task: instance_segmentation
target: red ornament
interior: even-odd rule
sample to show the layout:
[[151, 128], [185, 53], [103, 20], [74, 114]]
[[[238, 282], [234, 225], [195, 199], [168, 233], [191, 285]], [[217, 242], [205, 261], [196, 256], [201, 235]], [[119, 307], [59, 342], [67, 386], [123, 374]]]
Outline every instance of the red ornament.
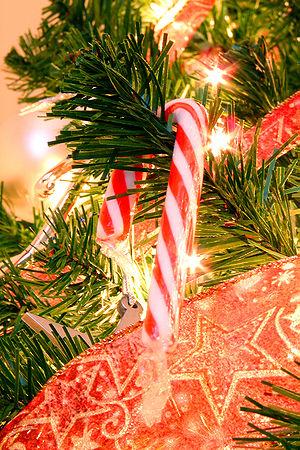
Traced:
[[168, 39], [174, 42], [173, 46], [170, 53], [170, 59], [174, 61], [176, 54], [179, 55], [188, 45], [194, 34], [210, 12], [216, 0], [182, 0], [176, 3], [173, 7], [166, 12], [156, 25], [155, 29], [157, 33], [162, 36], [164, 33], [168, 33]]
[[171, 449], [186, 448], [201, 450], [221, 450], [235, 448], [231, 438], [245, 434], [248, 420], [262, 426], [262, 419], [240, 412], [240, 405], [245, 405], [244, 394], [263, 402], [292, 408], [293, 404], [288, 405], [285, 398], [273, 394], [269, 388], [262, 385], [261, 381], [266, 379], [294, 390], [296, 381], [281, 371], [282, 366], [294, 370], [293, 358], [299, 354], [296, 348], [299, 344], [300, 322], [300, 292], [299, 287], [300, 257], [291, 257], [247, 273], [208, 291], [187, 302], [182, 312], [181, 330], [176, 350], [168, 355], [169, 372], [172, 389], [172, 395], [164, 409], [161, 421], [148, 428], [143, 421], [141, 413], [141, 377], [137, 370], [137, 358], [144, 350], [141, 341], [141, 330], [139, 326], [113, 337], [111, 341], [97, 344], [67, 365], [60, 373], [52, 378], [46, 386], [24, 410], [4, 428], [0, 437], [0, 450], [33, 450], [112, 449], [133, 450], [167, 448]]
[[[262, 160], [266, 160], [270, 158], [274, 152], [274, 150], [279, 148], [290, 138], [295, 134], [300, 134], [300, 90], [293, 95], [269, 113], [263, 118], [260, 132], [258, 140], [257, 163], [258, 167], [262, 165]], [[253, 127], [244, 134], [243, 143], [244, 150], [247, 151], [253, 142], [256, 127]], [[300, 142], [300, 137], [298, 136], [292, 143], [292, 145], [299, 144]], [[290, 151], [291, 145], [285, 148], [285, 152]]]

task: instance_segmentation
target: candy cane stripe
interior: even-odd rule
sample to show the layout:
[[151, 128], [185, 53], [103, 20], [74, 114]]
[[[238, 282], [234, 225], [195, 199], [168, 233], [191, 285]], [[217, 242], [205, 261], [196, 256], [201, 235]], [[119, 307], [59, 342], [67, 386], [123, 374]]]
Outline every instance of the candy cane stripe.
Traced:
[[199, 154], [199, 149], [201, 148], [201, 144], [199, 141], [196, 148], [193, 148], [189, 139], [184, 129], [178, 124], [176, 138], [176, 142], [178, 142], [179, 147], [182, 149], [188, 163], [193, 174], [197, 179], [202, 177], [203, 173], [203, 163]]
[[[131, 188], [132, 185], [134, 185], [134, 173], [126, 171], [120, 170], [116, 170], [111, 179], [112, 181], [112, 191], [110, 194], [111, 196], [126, 194], [127, 190]], [[126, 219], [125, 213], [130, 207], [130, 200], [128, 195], [123, 195], [125, 196], [115, 198], [115, 200], [119, 209], [122, 218], [123, 226]], [[108, 205], [110, 202], [114, 202], [114, 200], [108, 200]]]
[[189, 198], [186, 186], [183, 184], [181, 175], [177, 169], [176, 165], [172, 164], [171, 168], [172, 170], [172, 179], [170, 176], [170, 183], [172, 180], [172, 189], [170, 189], [174, 198], [176, 198], [176, 202], [180, 209], [180, 215], [184, 227], [187, 219], [188, 208], [188, 204]]
[[167, 306], [165, 303], [160, 287], [155, 277], [152, 278], [152, 283], [151, 287], [153, 295], [153, 301], [149, 307], [151, 311], [152, 316], [162, 339], [169, 339], [171, 332], [171, 325], [169, 319], [169, 314]]
[[[127, 237], [133, 220], [133, 213], [139, 197], [139, 194], [125, 195], [129, 189], [133, 189], [139, 186], [137, 182], [145, 178], [145, 173], [141, 171], [133, 171], [113, 170], [105, 195], [104, 201], [101, 207], [97, 229], [97, 240], [99, 243], [108, 241], [123, 240]], [[135, 167], [139, 168], [143, 166], [140, 164]], [[109, 199], [107, 198], [117, 196], [117, 198]]]
[[[181, 115], [182, 120], [181, 120], [179, 125], [184, 129], [191, 142], [191, 143], [195, 143], [196, 149], [200, 145], [205, 145], [207, 138], [208, 131], [207, 128], [207, 117], [203, 115], [204, 107], [194, 102], [195, 101], [190, 99], [187, 99], [178, 101], [176, 100], [170, 101], [168, 104], [168, 115], [172, 114], [176, 111], [177, 116]], [[200, 139], [196, 142], [194, 136], [190, 133], [193, 129], [196, 135]], [[202, 127], [203, 133], [201, 130]]]
[[115, 199], [110, 199], [112, 200], [107, 200], [107, 209], [113, 226], [114, 234], [117, 235], [122, 235], [124, 228], [123, 220], [121, 212], [119, 206], [118, 201]]
[[176, 298], [173, 299], [174, 295], [176, 292], [176, 282], [174, 276], [174, 271], [169, 254], [168, 250], [165, 243], [164, 239], [160, 239], [160, 241], [158, 244], [158, 264], [160, 268], [163, 268], [162, 275], [163, 279], [169, 294], [169, 296], [172, 302], [175, 300], [176, 302]]
[[[177, 268], [176, 263], [178, 259], [178, 248], [173, 237], [173, 236], [170, 224], [167, 216], [165, 215], [162, 222], [161, 223], [161, 230], [162, 240], [163, 240], [168, 243], [167, 250], [168, 248], [169, 257], [173, 268], [174, 278], [176, 279]], [[159, 248], [158, 246], [158, 250], [159, 252]], [[157, 241], [160, 242], [160, 240]]]
[[174, 155], [173, 160], [179, 173], [183, 180], [183, 182], [186, 188], [190, 203], [195, 203], [197, 202], [197, 198], [195, 190], [195, 184], [192, 173], [189, 166], [185, 156], [181, 150], [178, 144], [176, 142], [176, 154], [174, 150]]
[[167, 195], [165, 203], [165, 210], [169, 220], [170, 226], [174, 240], [178, 249], [183, 245], [182, 238], [185, 234], [185, 230], [180, 210], [175, 198], [170, 188], [167, 192]]
[[97, 228], [97, 241], [99, 240], [98, 236], [101, 236], [103, 240], [107, 238], [108, 236], [108, 235], [105, 230], [103, 226], [101, 221], [99, 220], [98, 219]]
[[[184, 132], [187, 138], [190, 142], [190, 144], [193, 149], [193, 153], [195, 153], [195, 149], [199, 148], [200, 145], [203, 145], [203, 138], [200, 133], [197, 127], [195, 130], [195, 127], [188, 124], [182, 123], [181, 128]], [[192, 116], [188, 111], [182, 110], [181, 113], [183, 117], [183, 120], [188, 121], [194, 120]], [[178, 138], [180, 144], [180, 134]], [[196, 158], [197, 156], [199, 154], [196, 154]]]
[[150, 309], [151, 308], [148, 308], [147, 313], [147, 322], [144, 322], [144, 323], [142, 331], [142, 339], [145, 344], [151, 344], [153, 338], [154, 339], [159, 339], [159, 331], [154, 318]]
[[[97, 238], [100, 237], [103, 239], [107, 239], [106, 238], [114, 233], [114, 228], [112, 220], [107, 207], [107, 203], [105, 200], [101, 208], [99, 221], [98, 222], [97, 234]], [[105, 220], [102, 219], [105, 218]], [[100, 227], [101, 224], [101, 229]]]

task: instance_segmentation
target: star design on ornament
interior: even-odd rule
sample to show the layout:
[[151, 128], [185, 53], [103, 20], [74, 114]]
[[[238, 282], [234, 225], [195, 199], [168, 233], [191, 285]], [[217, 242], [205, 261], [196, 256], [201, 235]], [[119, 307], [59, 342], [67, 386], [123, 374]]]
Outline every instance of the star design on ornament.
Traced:
[[[117, 397], [114, 401], [103, 398], [103, 402], [96, 399], [97, 408], [90, 411], [82, 410], [71, 414], [67, 427], [61, 430], [59, 426], [61, 419], [58, 411], [51, 408], [46, 408], [43, 406], [51, 404], [52, 396], [51, 390], [45, 388], [45, 397], [24, 419], [20, 421], [17, 427], [5, 437], [6, 440], [17, 439], [20, 431], [30, 431], [34, 428], [50, 425], [53, 433], [53, 439], [58, 448], [62, 447], [63, 443], [78, 420], [87, 420], [91, 417], [111, 412], [113, 415], [113, 406], [123, 413], [123, 422], [122, 420], [119, 434], [119, 438], [125, 433], [129, 425], [129, 412], [125, 403], [127, 398], [121, 399], [121, 395], [129, 384], [132, 383], [132, 379], [137, 371], [137, 363], [133, 367], [122, 384], [120, 381], [118, 375], [111, 358], [107, 355], [98, 355], [85, 357], [84, 363], [79, 361], [77, 366], [80, 366], [80, 371], [77, 376], [77, 381], [82, 379], [83, 383], [88, 380], [87, 385], [83, 384], [87, 390], [87, 397], [92, 400], [90, 393], [97, 376], [101, 371], [105, 362], [107, 362], [110, 371], [105, 375], [112, 379], [111, 383], [116, 386], [117, 393]], [[61, 413], [64, 409], [64, 404], [68, 404], [68, 399], [65, 394], [64, 390], [62, 390], [62, 404]], [[140, 391], [136, 391], [135, 395], [131, 395], [128, 399], [140, 395]], [[92, 448], [99, 448], [99, 444], [95, 447], [74, 447], [83, 449]], [[92, 366], [87, 370], [83, 370], [93, 362], [98, 363]]]
[[274, 313], [274, 308], [242, 325], [238, 324], [235, 329], [227, 329], [217, 324], [208, 318], [199, 315], [197, 323], [194, 348], [188, 352], [171, 367], [171, 380], [198, 380], [217, 420], [221, 425], [235, 394], [237, 385], [240, 380], [282, 375], [279, 365], [266, 350], [258, 345], [257, 341], [260, 335]]
[[[40, 412], [43, 408], [43, 406], [46, 402], [46, 398], [45, 400], [38, 404], [32, 411], [29, 415], [25, 415], [25, 418], [20, 420], [17, 426], [12, 429], [10, 433], [7, 434], [1, 442], [2, 445], [9, 443], [11, 449], [22, 444], [17, 441], [21, 432], [31, 432], [35, 428], [41, 427], [41, 429], [49, 424], [49, 418], [47, 415], [43, 417], [42, 414], [40, 417]], [[57, 443], [55, 434], [52, 428], [54, 442]], [[51, 420], [50, 421], [51, 428], [52, 427]], [[24, 411], [19, 414], [24, 414]]]
[[274, 277], [273, 278], [271, 283], [272, 285], [276, 285], [279, 287], [284, 284], [290, 284], [290, 283], [295, 277], [294, 271], [290, 270], [285, 270], [287, 271], [280, 272], [278, 276]]
[[[120, 382], [117, 371], [111, 358], [107, 355], [98, 355], [85, 358], [83, 366], [88, 365], [92, 362], [97, 362], [98, 364], [94, 365], [87, 371], [81, 370], [85, 378], [88, 377], [88, 383], [86, 387], [87, 396], [88, 400], [96, 404], [97, 408], [90, 411], [79, 411], [72, 415], [71, 419], [68, 425], [58, 437], [57, 440], [58, 446], [61, 446], [78, 420], [85, 419], [112, 411], [113, 406], [123, 411], [124, 417], [124, 423], [120, 430], [119, 435], [116, 439], [120, 438], [126, 431], [129, 425], [129, 412], [126, 406], [126, 400], [127, 400], [140, 395], [139, 391], [133, 396], [121, 398], [125, 390], [132, 380], [137, 370], [137, 363], [133, 366], [123, 383]], [[99, 374], [102, 378], [111, 379], [110, 384], [116, 388], [116, 398], [110, 398], [108, 400], [104, 394], [102, 401], [96, 398], [92, 394], [93, 387]], [[104, 365], [106, 362], [109, 371], [105, 373]], [[116, 445], [117, 440], [113, 441]]]

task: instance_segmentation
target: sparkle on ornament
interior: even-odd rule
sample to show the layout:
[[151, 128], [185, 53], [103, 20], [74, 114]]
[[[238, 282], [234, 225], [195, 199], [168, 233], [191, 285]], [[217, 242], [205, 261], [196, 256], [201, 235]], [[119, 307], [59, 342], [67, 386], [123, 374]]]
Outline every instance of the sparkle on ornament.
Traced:
[[219, 84], [224, 83], [224, 78], [223, 80], [224, 72], [220, 68], [216, 67], [212, 69], [206, 69], [207, 76], [206, 79], [207, 82], [215, 86]]
[[288, 262], [288, 263], [285, 264], [281, 267], [285, 270], [295, 269], [293, 268], [295, 268], [295, 264], [293, 263]]
[[[176, 22], [176, 21], [172, 23], [172, 26], [174, 30], [179, 31], [182, 29], [182, 23], [180, 22]], [[188, 37], [186, 36], [183, 38], [186, 40], [188, 40]]]
[[290, 326], [292, 330], [296, 332], [300, 332], [300, 305], [297, 305], [295, 311], [291, 314], [285, 317], [287, 319], [291, 321], [291, 325]]

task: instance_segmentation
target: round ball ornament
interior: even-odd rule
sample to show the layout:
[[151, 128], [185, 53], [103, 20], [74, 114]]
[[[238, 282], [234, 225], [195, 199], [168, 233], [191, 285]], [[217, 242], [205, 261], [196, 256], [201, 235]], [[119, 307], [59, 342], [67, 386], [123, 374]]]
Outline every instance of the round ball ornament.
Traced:
[[[300, 291], [299, 287], [300, 257], [291, 257], [249, 272], [209, 290], [186, 302], [182, 310], [178, 343], [176, 349], [168, 354], [168, 370], [171, 386], [171, 395], [162, 413], [160, 420], [148, 427], [140, 411], [146, 378], [149, 382], [156, 377], [150, 360], [143, 373], [138, 368], [138, 358], [144, 351], [139, 325], [129, 329], [102, 343], [98, 343], [67, 365], [61, 372], [54, 376], [30, 404], [3, 429], [0, 439], [0, 450], [25, 450], [120, 449], [124, 450], [143, 449], [173, 449], [184, 448], [212, 450], [229, 450], [235, 448], [231, 437], [245, 435], [249, 420], [259, 426], [267, 426], [259, 416], [253, 416], [239, 411], [246, 395], [264, 403], [293, 408], [293, 403], [288, 405], [285, 398], [275, 395], [268, 387], [261, 384], [262, 379], [296, 390], [296, 380], [284, 373], [281, 368], [295, 369], [293, 359], [299, 355], [300, 313]], [[159, 396], [161, 386], [158, 381], [156, 395]]]

